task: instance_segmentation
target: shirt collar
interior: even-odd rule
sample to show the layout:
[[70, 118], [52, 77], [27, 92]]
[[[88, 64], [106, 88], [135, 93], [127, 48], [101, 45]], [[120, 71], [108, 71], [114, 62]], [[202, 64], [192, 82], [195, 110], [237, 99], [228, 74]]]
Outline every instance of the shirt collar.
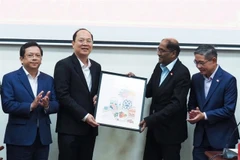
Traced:
[[171, 71], [178, 59], [177, 57], [175, 60], [174, 60], [166, 66], [165, 66], [161, 64], [160, 65], [161, 68], [163, 69], [165, 67], [169, 70], [167, 71]]
[[[32, 77], [28, 71], [23, 67], [25, 66], [22, 66], [22, 67], [24, 71], [27, 76], [31, 76]], [[38, 70], [36, 78], [37, 77], [40, 75], [40, 71]]]
[[219, 66], [218, 64], [215, 70], [209, 78], [207, 78], [207, 77], [203, 75], [204, 79], [207, 80], [212, 80], [213, 79], [215, 75], [217, 70], [218, 70]]
[[89, 59], [88, 60], [88, 65], [86, 66], [78, 57], [79, 63], [80, 61], [81, 68], [90, 68], [91, 67], [91, 63]]

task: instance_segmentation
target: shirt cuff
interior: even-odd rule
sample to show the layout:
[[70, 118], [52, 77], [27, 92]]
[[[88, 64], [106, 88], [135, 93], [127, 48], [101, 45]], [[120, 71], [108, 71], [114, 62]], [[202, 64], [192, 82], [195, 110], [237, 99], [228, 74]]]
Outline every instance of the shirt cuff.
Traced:
[[30, 104], [30, 112], [32, 112], [32, 104]]
[[86, 121], [87, 117], [89, 114], [89, 112], [82, 120], [84, 123]]
[[203, 112], [204, 116], [204, 120], [207, 120], [208, 119], [206, 114], [207, 113]]
[[47, 108], [44, 108], [44, 112], [47, 113], [49, 109], [49, 105]]

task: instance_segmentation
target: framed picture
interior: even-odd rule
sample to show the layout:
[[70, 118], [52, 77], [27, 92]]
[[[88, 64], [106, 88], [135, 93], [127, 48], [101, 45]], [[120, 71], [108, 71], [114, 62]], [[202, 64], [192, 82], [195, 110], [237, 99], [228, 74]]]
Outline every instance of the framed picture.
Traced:
[[95, 112], [95, 121], [101, 125], [119, 128], [131, 130], [138, 131], [140, 132], [140, 128], [139, 124], [142, 119], [144, 104], [147, 79], [139, 77], [129, 77], [126, 75], [115, 73], [110, 72], [102, 71], [101, 76], [98, 94], [97, 104]]

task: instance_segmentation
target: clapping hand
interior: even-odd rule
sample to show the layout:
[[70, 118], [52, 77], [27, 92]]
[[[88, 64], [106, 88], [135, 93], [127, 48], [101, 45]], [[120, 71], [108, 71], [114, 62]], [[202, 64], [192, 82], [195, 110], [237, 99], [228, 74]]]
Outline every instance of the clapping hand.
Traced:
[[197, 108], [195, 110], [191, 110], [189, 113], [189, 118], [186, 120], [192, 124], [194, 124], [205, 118], [204, 113], [200, 111], [199, 107], [195, 107]]
[[38, 105], [40, 105], [44, 107], [46, 110], [49, 106], [49, 99], [50, 91], [48, 91], [46, 95], [42, 98], [44, 91], [41, 91], [35, 98], [33, 102], [31, 104], [31, 111], [35, 109], [35, 107], [36, 109]]
[[39, 104], [45, 108], [46, 110], [49, 106], [49, 101], [50, 91], [48, 91], [46, 95], [39, 101]]

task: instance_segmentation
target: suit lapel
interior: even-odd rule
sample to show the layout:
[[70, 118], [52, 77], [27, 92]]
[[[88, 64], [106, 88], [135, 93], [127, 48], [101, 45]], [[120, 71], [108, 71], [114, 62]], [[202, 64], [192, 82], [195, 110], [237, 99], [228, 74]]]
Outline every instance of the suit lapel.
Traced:
[[33, 99], [35, 98], [31, 87], [28, 79], [27, 76], [22, 67], [18, 70], [18, 77], [20, 81], [23, 85], [24, 87], [28, 92]]
[[92, 66], [90, 68], [90, 73], [92, 78], [92, 82], [91, 93], [92, 91], [95, 87], [96, 84], [97, 86], [96, 82], [96, 78], [97, 80], [96, 75], [96, 68], [91, 60], [90, 59]]
[[85, 78], [84, 75], [83, 71], [82, 71], [80, 63], [75, 54], [73, 54], [72, 57], [73, 65], [75, 70], [78, 74], [81, 80], [81, 81], [84, 85], [88, 91], [89, 91], [87, 83]]
[[[37, 95], [42, 91], [44, 91], [44, 85], [43, 87], [44, 82], [41, 71], [38, 77], [38, 82]], [[46, 94], [45, 92], [44, 94]]]
[[[199, 90], [201, 101], [200, 102], [205, 102], [206, 98], [205, 97], [204, 82], [204, 78], [201, 74], [200, 76], [202, 76], [200, 78], [202, 79], [200, 80], [198, 86], [199, 84]], [[203, 103], [201, 103], [201, 105], [200, 103], [198, 107], [201, 109], [202, 109], [203, 105], [204, 107]]]
[[205, 105], [209, 100], [212, 95], [219, 84], [221, 80], [222, 73], [222, 69], [219, 67], [217, 71], [212, 80], [211, 86], [210, 86], [208, 94], [206, 98], [206, 100], [204, 104]]
[[160, 85], [161, 75], [162, 71], [160, 67], [160, 63], [158, 63], [156, 70], [157, 70], [155, 74], [154, 75], [154, 86], [157, 86], [155, 87], [160, 88], [159, 83]]

